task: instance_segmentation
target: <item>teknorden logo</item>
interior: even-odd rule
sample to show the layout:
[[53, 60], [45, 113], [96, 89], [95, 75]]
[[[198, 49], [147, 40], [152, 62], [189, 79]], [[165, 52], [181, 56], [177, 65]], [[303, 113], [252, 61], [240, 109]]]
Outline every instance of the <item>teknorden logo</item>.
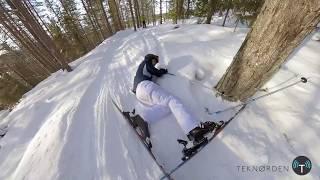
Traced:
[[295, 173], [299, 175], [304, 175], [308, 174], [311, 170], [312, 166], [312, 164], [309, 158], [308, 158], [304, 156], [299, 156], [295, 158], [292, 163], [292, 168]]

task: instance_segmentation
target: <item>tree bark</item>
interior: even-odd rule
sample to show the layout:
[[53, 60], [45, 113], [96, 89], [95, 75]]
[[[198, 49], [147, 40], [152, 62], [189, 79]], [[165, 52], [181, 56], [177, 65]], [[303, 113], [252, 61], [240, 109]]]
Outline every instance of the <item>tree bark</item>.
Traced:
[[224, 98], [231, 101], [235, 101], [239, 100], [243, 101], [249, 98], [269, 80], [278, 70], [292, 52], [316, 26], [320, 20], [320, 0], [266, 0], [253, 26], [251, 31], [250, 31], [226, 72], [215, 87], [222, 96]]

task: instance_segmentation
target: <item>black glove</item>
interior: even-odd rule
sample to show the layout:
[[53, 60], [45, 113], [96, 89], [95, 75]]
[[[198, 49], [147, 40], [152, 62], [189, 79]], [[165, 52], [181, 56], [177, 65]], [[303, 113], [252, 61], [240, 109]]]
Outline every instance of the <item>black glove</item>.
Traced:
[[165, 74], [169, 72], [167, 71], [169, 70], [161, 68], [160, 70], [161, 74]]

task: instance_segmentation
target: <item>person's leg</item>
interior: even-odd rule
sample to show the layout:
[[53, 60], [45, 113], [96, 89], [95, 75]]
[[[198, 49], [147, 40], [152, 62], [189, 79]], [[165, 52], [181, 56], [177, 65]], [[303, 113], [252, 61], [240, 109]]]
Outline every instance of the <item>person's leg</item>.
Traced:
[[139, 83], [136, 90], [136, 96], [138, 100], [144, 104], [152, 106], [153, 105], [151, 99], [150, 95], [152, 90], [152, 86], [149, 85], [148, 81], [143, 81]]
[[136, 111], [136, 113], [140, 115], [145, 121], [149, 123], [153, 123], [161, 119], [162, 119], [170, 114], [170, 110], [168, 107], [160, 105], [151, 105], [153, 106], [146, 105], [140, 102], [138, 102], [135, 107]]
[[[169, 107], [171, 111], [176, 118], [178, 123], [187, 136], [188, 136], [189, 140], [192, 140], [196, 142], [200, 142], [204, 137], [204, 135], [213, 130], [216, 126], [214, 122], [207, 121], [206, 126], [199, 126], [198, 122], [193, 116], [186, 108], [179, 99], [167, 92], [158, 85], [150, 81], [144, 81], [139, 84], [137, 88], [136, 95], [139, 100], [148, 104], [156, 107], [160, 106], [165, 107]], [[154, 112], [160, 110], [155, 108]]]
[[198, 126], [198, 121], [196, 121], [195, 117], [191, 114], [178, 98], [175, 97], [156, 84], [151, 82], [153, 87], [151, 93], [151, 99], [153, 104], [156, 104], [169, 107], [171, 111], [177, 120], [178, 123], [185, 133], [186, 134], [187, 134], [196, 127]]

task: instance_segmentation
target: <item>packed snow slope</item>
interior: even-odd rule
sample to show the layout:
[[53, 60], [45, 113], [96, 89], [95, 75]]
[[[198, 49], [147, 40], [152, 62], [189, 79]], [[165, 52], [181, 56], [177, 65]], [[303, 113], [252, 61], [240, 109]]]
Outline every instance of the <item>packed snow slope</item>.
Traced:
[[[147, 53], [159, 54], [161, 63], [166, 65], [169, 71], [177, 76], [166, 75], [157, 81], [161, 86], [181, 99], [200, 121], [211, 120], [215, 121], [228, 119], [235, 111], [231, 111], [211, 116], [205, 113], [205, 108], [215, 111], [237, 104], [225, 102], [215, 96], [214, 92], [199, 85], [201, 83], [209, 87], [213, 87], [226, 70], [249, 30], [241, 28], [234, 32], [232, 28], [209, 25], [193, 25], [182, 25], [175, 30], [173, 25], [165, 25], [134, 32], [130, 30], [117, 33], [85, 56], [72, 63], [73, 71], [69, 73], [60, 71], [55, 73], [26, 94], [12, 112], [0, 121], [2, 127], [7, 127], [8, 132], [0, 141], [0, 179], [10, 179], [14, 180], [25, 179], [34, 180], [39, 179], [73, 179], [77, 180], [100, 179], [123, 179], [127, 180], [158, 179], [163, 175], [160, 169], [149, 155], [126, 122], [111, 103], [111, 97], [126, 110], [132, 110], [137, 100], [130, 92], [135, 72], [137, 67]], [[297, 48], [288, 61], [264, 88], [269, 92], [299, 80], [301, 76], [309, 77], [309, 83], [300, 84], [250, 104], [219, 136], [194, 158], [171, 176], [177, 180], [246, 179], [319, 179], [320, 169], [320, 60], [320, 43], [312, 40], [310, 36]], [[180, 161], [182, 147], [177, 144], [176, 138], [186, 138], [172, 115], [162, 120], [150, 125], [151, 139], [153, 143], [153, 150], [156, 157], [166, 170], [170, 170]], [[298, 176], [291, 169], [292, 160], [299, 155], [305, 155], [311, 159], [314, 167], [308, 175]], [[275, 172], [266, 171], [260, 172], [249, 172], [238, 167], [263, 165], [276, 166], [289, 166], [289, 171], [279, 170]], [[260, 91], [256, 96], [266, 93]], [[200, 82], [194, 84], [191, 80]]]

